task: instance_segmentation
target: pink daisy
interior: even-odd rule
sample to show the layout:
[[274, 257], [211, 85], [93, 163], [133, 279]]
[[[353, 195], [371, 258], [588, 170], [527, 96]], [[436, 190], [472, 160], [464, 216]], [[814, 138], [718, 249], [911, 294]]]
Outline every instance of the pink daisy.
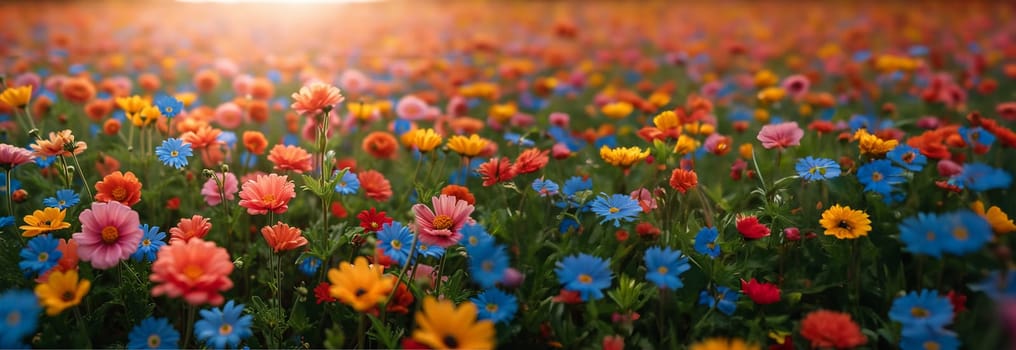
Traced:
[[790, 95], [797, 99], [801, 98], [808, 93], [810, 86], [810, 81], [806, 75], [798, 74], [787, 77], [783, 80], [781, 87]]
[[800, 145], [800, 140], [803, 136], [803, 130], [798, 126], [797, 122], [785, 122], [785, 123], [765, 125], [757, 135], [757, 139], [762, 142], [763, 147], [767, 149], [778, 148], [781, 150], [790, 146], [796, 146]]
[[407, 95], [399, 100], [396, 106], [396, 112], [399, 117], [409, 120], [417, 120], [424, 119], [429, 111], [430, 108], [424, 100], [412, 95]]
[[8, 169], [16, 167], [33, 161], [35, 157], [32, 151], [27, 149], [14, 146], [7, 144], [0, 144], [0, 166]]
[[247, 209], [248, 214], [253, 215], [263, 215], [271, 211], [276, 214], [280, 214], [287, 211], [289, 201], [295, 197], [295, 184], [288, 180], [288, 176], [280, 176], [276, 174], [270, 174], [266, 176], [258, 176], [255, 180], [251, 180], [243, 184], [242, 190], [239, 195], [240, 199], [239, 205]]
[[79, 244], [78, 253], [81, 260], [90, 261], [93, 267], [97, 269], [107, 269], [117, 265], [120, 261], [126, 259], [138, 249], [143, 233], [139, 226], [139, 214], [129, 207], [115, 201], [108, 202], [93, 202], [91, 208], [83, 211], [78, 217], [82, 225], [81, 232], [73, 233], [73, 239]]
[[471, 221], [470, 214], [474, 211], [474, 206], [453, 196], [443, 195], [432, 198], [433, 210], [423, 204], [417, 204], [412, 207], [415, 215], [416, 228], [422, 243], [435, 246], [446, 247], [456, 244], [462, 237], [460, 230], [464, 224]]
[[238, 181], [236, 177], [233, 173], [225, 173], [224, 180], [223, 179], [223, 173], [216, 173], [213, 177], [208, 179], [203, 186], [201, 192], [207, 204], [211, 206], [216, 206], [222, 202], [222, 196], [219, 190], [218, 182], [223, 182], [225, 192], [226, 200], [231, 201], [235, 199], [235, 195], [238, 191]]

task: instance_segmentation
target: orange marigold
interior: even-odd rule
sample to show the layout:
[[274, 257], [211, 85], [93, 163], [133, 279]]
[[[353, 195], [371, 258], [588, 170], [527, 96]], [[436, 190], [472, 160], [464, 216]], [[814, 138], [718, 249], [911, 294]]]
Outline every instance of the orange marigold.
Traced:
[[133, 172], [121, 173], [120, 170], [106, 176], [94, 185], [97, 192], [95, 195], [95, 201], [105, 202], [116, 201], [128, 206], [132, 206], [141, 200], [141, 194], [142, 184]]

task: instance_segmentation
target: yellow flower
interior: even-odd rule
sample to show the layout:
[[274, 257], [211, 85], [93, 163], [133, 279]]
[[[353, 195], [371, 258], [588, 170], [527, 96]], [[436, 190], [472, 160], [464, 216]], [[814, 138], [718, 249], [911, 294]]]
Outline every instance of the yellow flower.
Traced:
[[1016, 225], [1013, 221], [1009, 219], [1006, 213], [996, 206], [992, 206], [986, 212], [984, 204], [980, 201], [975, 201], [971, 206], [972, 210], [986, 219], [991, 226], [995, 234], [1004, 234], [1016, 231]]
[[378, 108], [374, 104], [361, 102], [357, 103], [347, 104], [347, 107], [351, 115], [355, 118], [361, 121], [367, 121], [372, 117], [378, 112]]
[[79, 304], [84, 296], [88, 293], [91, 285], [90, 281], [83, 279], [79, 281], [78, 271], [74, 270], [63, 272], [55, 270], [48, 277], [46, 282], [36, 286], [35, 293], [41, 303], [46, 309], [47, 315], [54, 316], [60, 313], [64, 310]]
[[869, 133], [865, 129], [861, 128], [855, 133], [854, 138], [859, 140], [859, 149], [861, 154], [876, 157], [882, 157], [898, 145], [898, 140], [883, 140], [877, 136]]
[[459, 93], [463, 96], [469, 98], [479, 98], [494, 99], [498, 93], [497, 85], [489, 82], [478, 82], [459, 87]]
[[753, 145], [750, 143], [745, 143], [739, 146], [739, 154], [742, 158], [747, 159], [751, 159], [752, 157], [753, 149]]
[[68, 228], [70, 227], [70, 223], [64, 222], [66, 210], [61, 210], [57, 208], [48, 207], [43, 210], [35, 210], [32, 215], [28, 215], [23, 218], [26, 225], [20, 226], [20, 229], [23, 230], [22, 236], [27, 237], [34, 237], [42, 233]]
[[709, 135], [715, 132], [715, 127], [711, 124], [695, 121], [690, 123], [684, 124], [683, 130], [691, 134], [704, 135]]
[[753, 116], [755, 120], [761, 123], [766, 123], [770, 120], [770, 116], [769, 112], [765, 109], [761, 108], [757, 108], [754, 112]]
[[627, 102], [622, 101], [618, 102], [614, 102], [604, 105], [601, 109], [601, 113], [608, 117], [612, 119], [620, 119], [625, 117], [631, 114], [634, 109], [634, 106]]
[[24, 85], [26, 86], [14, 87], [9, 87], [0, 94], [0, 101], [1, 101], [13, 107], [19, 108], [23, 108], [28, 105], [32, 92], [32, 85]]
[[672, 129], [680, 127], [680, 121], [675, 112], [671, 111], [664, 111], [653, 118], [653, 122], [656, 128], [660, 130], [665, 130]]
[[651, 94], [648, 99], [649, 103], [659, 108], [665, 106], [671, 102], [671, 98], [668, 94], [663, 92], [658, 91]]
[[760, 91], [757, 96], [760, 102], [765, 103], [772, 103], [777, 102], [783, 99], [786, 95], [786, 91], [779, 87], [769, 87]]
[[506, 103], [502, 104], [494, 104], [490, 109], [490, 114], [497, 122], [504, 123], [508, 121], [514, 116], [516, 115], [518, 111], [517, 106], [513, 103]]
[[390, 276], [382, 276], [383, 269], [379, 266], [372, 267], [363, 256], [356, 258], [353, 264], [343, 262], [339, 264], [339, 269], [329, 269], [328, 276], [331, 286], [329, 291], [332, 296], [360, 312], [369, 310], [385, 299], [394, 287], [394, 279]]
[[755, 344], [749, 344], [742, 340], [735, 338], [731, 339], [723, 338], [709, 338], [691, 345], [689, 350], [758, 350], [762, 348]]
[[133, 122], [145, 108], [149, 106], [149, 103], [137, 95], [127, 97], [120, 97], [116, 98], [117, 105], [125, 112], [126, 118]]
[[488, 140], [482, 138], [475, 134], [468, 137], [457, 135], [450, 137], [447, 143], [448, 148], [449, 148], [457, 153], [461, 156], [466, 157], [476, 157], [488, 144]]
[[422, 153], [426, 153], [431, 151], [441, 144], [442, 140], [441, 136], [436, 133], [434, 129], [429, 128], [425, 129], [418, 129], [412, 130], [403, 135], [404, 143], [408, 143], [409, 146], [415, 147]]
[[674, 152], [682, 156], [690, 153], [695, 151], [699, 146], [700, 142], [693, 138], [683, 134], [679, 136], [674, 149]]
[[162, 116], [161, 111], [158, 107], [150, 105], [144, 108], [141, 112], [136, 114], [131, 117], [132, 124], [138, 127], [148, 126], [156, 121]]
[[839, 239], [854, 239], [867, 235], [872, 228], [870, 219], [865, 212], [857, 210], [852, 210], [849, 206], [845, 207], [837, 205], [833, 205], [823, 213], [819, 222], [826, 230], [824, 235], [832, 235]]
[[620, 147], [612, 149], [605, 145], [600, 148], [600, 155], [603, 160], [612, 165], [627, 169], [636, 163], [642, 161], [648, 157], [651, 151], [647, 150], [643, 150], [638, 147]]
[[775, 85], [779, 79], [775, 74], [768, 70], [760, 70], [755, 74], [754, 78], [754, 82], [756, 87], [763, 88]]
[[197, 98], [197, 94], [190, 92], [183, 92], [181, 93], [177, 93], [174, 97], [182, 103], [185, 107], [189, 107]]
[[488, 320], [477, 321], [477, 307], [472, 302], [466, 302], [457, 307], [449, 300], [437, 301], [434, 297], [428, 296], [424, 299], [422, 312], [418, 312], [415, 317], [418, 328], [412, 334], [413, 339], [434, 349], [493, 349], [495, 339], [495, 329], [493, 323]]

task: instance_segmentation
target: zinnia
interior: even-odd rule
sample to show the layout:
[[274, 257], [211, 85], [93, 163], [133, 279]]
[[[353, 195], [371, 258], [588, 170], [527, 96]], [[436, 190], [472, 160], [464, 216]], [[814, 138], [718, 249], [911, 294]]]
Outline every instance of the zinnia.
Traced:
[[271, 211], [276, 214], [285, 213], [288, 209], [288, 202], [295, 197], [295, 186], [293, 182], [289, 181], [287, 176], [280, 176], [276, 174], [270, 174], [266, 176], [262, 175], [253, 180], [250, 180], [243, 184], [242, 190], [239, 195], [241, 199], [239, 205], [247, 209], [248, 214], [253, 215], [263, 215]]
[[763, 126], [756, 138], [762, 142], [763, 147], [767, 149], [778, 148], [782, 150], [788, 147], [800, 145], [800, 140], [803, 136], [803, 130], [798, 126], [797, 122], [785, 122], [787, 123], [773, 124]]
[[176, 227], [171, 228], [169, 232], [171, 236], [169, 243], [174, 244], [186, 242], [192, 239], [196, 238], [200, 239], [207, 235], [213, 225], [208, 221], [210, 220], [199, 215], [195, 215], [190, 218], [182, 218]]
[[72, 156], [72, 151], [68, 151], [68, 147], [73, 150], [73, 155], [79, 154], [87, 149], [87, 144], [82, 141], [75, 141], [75, 137], [70, 130], [65, 130], [58, 132], [49, 132], [49, 140], [43, 139], [37, 140], [31, 147], [37, 156], [43, 157], [56, 156], [63, 156], [68, 157]]
[[317, 82], [301, 88], [298, 92], [291, 95], [294, 102], [290, 107], [301, 114], [316, 114], [326, 109], [331, 109], [336, 105], [345, 99], [338, 88], [328, 84]]
[[455, 197], [446, 195], [432, 198], [433, 210], [423, 204], [417, 204], [412, 207], [414, 212], [417, 230], [420, 235], [420, 240], [423, 244], [439, 246], [444, 248], [458, 243], [462, 236], [460, 230], [464, 224], [471, 220], [469, 216], [475, 208], [466, 202]]
[[536, 172], [543, 168], [549, 162], [549, 150], [540, 151], [538, 148], [532, 148], [526, 150], [519, 154], [513, 167], [513, 173], [518, 175]]
[[501, 182], [510, 181], [515, 175], [515, 169], [507, 158], [503, 157], [501, 158], [492, 158], [479, 166], [477, 171], [482, 177], [483, 181], [482, 186], [488, 187]]
[[[238, 181], [236, 177], [233, 173], [216, 173], [205, 182], [200, 193], [203, 195], [205, 200], [208, 205], [213, 206], [219, 205], [222, 201], [222, 192], [225, 192], [225, 196], [226, 200], [231, 201], [235, 199], [235, 195], [238, 191]], [[219, 186], [220, 181], [222, 183], [223, 191], [220, 191]]]
[[357, 173], [358, 180], [367, 197], [375, 200], [379, 202], [384, 202], [390, 199], [393, 194], [390, 182], [380, 172], [373, 170], [368, 170]]
[[283, 223], [279, 222], [272, 226], [267, 226], [261, 229], [261, 232], [268, 245], [276, 252], [290, 250], [307, 245], [308, 241], [302, 234], [301, 230]]
[[274, 170], [283, 171], [291, 170], [297, 174], [312, 170], [311, 156], [307, 151], [300, 147], [294, 146], [286, 146], [281, 144], [277, 144], [269, 151], [268, 160], [274, 163]]
[[93, 202], [91, 208], [83, 211], [78, 217], [82, 225], [81, 232], [73, 233], [73, 239], [79, 244], [78, 251], [81, 260], [90, 261], [93, 267], [97, 269], [107, 269], [116, 265], [122, 260], [126, 259], [137, 250], [144, 233], [139, 227], [140, 223], [138, 213], [126, 206], [118, 202]]
[[104, 202], [116, 201], [128, 206], [132, 206], [141, 200], [141, 193], [142, 185], [133, 172], [122, 173], [117, 171], [106, 176], [94, 185], [97, 192], [95, 195], [95, 201]]
[[361, 312], [369, 310], [388, 297], [394, 286], [395, 279], [391, 276], [383, 276], [383, 266], [369, 264], [366, 258], [361, 256], [356, 258], [353, 264], [346, 262], [340, 263], [339, 268], [328, 270], [328, 278], [331, 283], [330, 294], [341, 302], [346, 304]]
[[690, 189], [696, 186], [698, 182], [697, 175], [693, 170], [686, 170], [679, 168], [677, 168], [672, 171], [670, 182], [671, 187], [683, 194], [687, 192]]
[[199, 305], [204, 304], [219, 305], [224, 302], [224, 297], [219, 293], [231, 289], [234, 283], [228, 278], [234, 266], [226, 249], [218, 247], [213, 243], [196, 238], [185, 242], [175, 242], [160, 249], [157, 258], [152, 267], [151, 281], [156, 283], [152, 290], [152, 296], [166, 295], [172, 298], [183, 297], [186, 302], [192, 305]]
[[836, 348], [843, 349], [852, 348], [866, 344], [867, 340], [866, 336], [862, 333], [859, 326], [854, 322], [849, 314], [836, 312], [825, 310], [818, 310], [805, 316], [801, 323], [801, 335], [810, 341], [813, 348]]
[[363, 139], [361, 147], [366, 152], [372, 156], [379, 159], [391, 159], [395, 157], [398, 146], [398, 142], [392, 134], [382, 131], [376, 131], [369, 134]]

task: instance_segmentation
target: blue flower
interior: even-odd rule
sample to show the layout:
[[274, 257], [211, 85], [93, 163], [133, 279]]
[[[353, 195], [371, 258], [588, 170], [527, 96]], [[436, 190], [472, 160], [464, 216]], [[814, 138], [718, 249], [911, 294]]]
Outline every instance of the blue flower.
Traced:
[[574, 176], [565, 181], [563, 186], [562, 193], [566, 196], [571, 197], [575, 195], [576, 193], [587, 190], [591, 190], [593, 186], [591, 178], [584, 179], [579, 176]]
[[996, 139], [996, 136], [980, 127], [969, 128], [965, 126], [961, 126], [958, 131], [964, 142], [974, 148], [982, 148], [986, 150], [993, 144]]
[[188, 165], [188, 157], [192, 156], [193, 152], [190, 144], [176, 138], [169, 138], [164, 140], [160, 146], [155, 149], [155, 153], [163, 164], [179, 169]]
[[559, 233], [566, 233], [570, 231], [568, 230], [574, 229], [577, 231], [580, 227], [579, 223], [570, 217], [565, 217], [559, 225]]
[[63, 210], [72, 207], [80, 202], [80, 197], [75, 191], [68, 189], [62, 189], [57, 191], [55, 197], [48, 197], [43, 200], [43, 206], [57, 208]]
[[28, 241], [27, 245], [20, 252], [20, 256], [23, 260], [18, 263], [20, 269], [24, 272], [26, 277], [42, 274], [55, 266], [62, 256], [62, 252], [57, 249], [58, 245], [58, 241], [49, 235], [45, 234], [36, 237]]
[[167, 318], [160, 318], [148, 317], [142, 321], [132, 329], [128, 336], [128, 340], [127, 349], [173, 349], [178, 348], [178, 344], [180, 337], [179, 333], [170, 323]]
[[905, 218], [900, 224], [900, 239], [905, 245], [907, 250], [914, 254], [922, 254], [940, 258], [945, 246], [949, 244], [951, 236], [942, 230], [943, 222], [940, 217], [934, 214], [919, 213], [917, 216]]
[[392, 259], [400, 265], [404, 265], [410, 253], [413, 237], [408, 228], [398, 221], [394, 221], [390, 223], [383, 224], [381, 229], [377, 233], [378, 242], [377, 247], [383, 250], [384, 255]]
[[627, 195], [621, 194], [615, 194], [608, 197], [605, 193], [601, 193], [601, 196], [591, 202], [591, 210], [604, 219], [600, 223], [602, 224], [613, 219], [615, 227], [619, 227], [622, 220], [629, 222], [633, 221], [638, 217], [642, 210], [637, 201]]
[[523, 137], [523, 136], [516, 133], [508, 132], [504, 132], [504, 139], [511, 145], [517, 144], [523, 147], [531, 147], [536, 144], [531, 140]]
[[513, 319], [518, 307], [518, 302], [516, 296], [504, 292], [498, 289], [494, 288], [486, 290], [475, 297], [470, 299], [472, 303], [476, 305], [477, 309], [478, 319], [483, 320], [490, 320], [496, 323], [508, 323]]
[[0, 217], [0, 228], [4, 228], [9, 226], [13, 226], [16, 222], [16, 219], [12, 216], [2, 216], [4, 217]]
[[841, 170], [839, 164], [830, 159], [824, 158], [814, 158], [809, 156], [799, 160], [795, 165], [795, 169], [800, 177], [810, 181], [816, 181], [829, 179], [837, 177], [841, 174]]
[[659, 288], [676, 290], [684, 286], [680, 278], [681, 274], [690, 269], [687, 257], [683, 257], [681, 250], [673, 250], [668, 247], [663, 248], [657, 247], [651, 247], [645, 251], [644, 260], [647, 270], [646, 279], [656, 284]]
[[898, 165], [912, 172], [919, 172], [927, 164], [927, 158], [917, 149], [908, 145], [902, 144], [895, 147], [887, 153], [887, 158]]
[[890, 161], [885, 159], [879, 159], [866, 164], [858, 169], [857, 176], [860, 182], [865, 186], [864, 190], [878, 193], [884, 196], [888, 196], [895, 190], [894, 186], [904, 182], [903, 169], [894, 167]]
[[142, 239], [139, 243], [139, 247], [135, 252], [131, 254], [131, 258], [136, 261], [141, 261], [146, 260], [153, 263], [156, 259], [156, 253], [167, 243], [163, 240], [166, 238], [166, 233], [160, 231], [159, 226], [150, 226], [147, 224], [141, 224], [140, 227], [143, 233]]
[[418, 242], [416, 252], [417, 257], [425, 257], [438, 258], [443, 256], [445, 252], [444, 248], [434, 245], [428, 245]]
[[227, 148], [232, 149], [237, 141], [238, 139], [237, 134], [232, 131], [221, 131], [218, 136], [216, 140], [226, 144]]
[[340, 181], [336, 184], [335, 188], [335, 192], [345, 195], [355, 194], [360, 187], [360, 182], [357, 177], [355, 173], [349, 172], [347, 171], [342, 177]]
[[899, 322], [903, 325], [902, 336], [907, 337], [915, 337], [944, 332], [943, 328], [952, 322], [953, 314], [953, 307], [948, 298], [939, 296], [938, 292], [926, 289], [919, 292], [913, 291], [904, 296], [895, 299], [889, 311], [889, 318], [894, 321]]
[[205, 341], [205, 345], [216, 349], [231, 348], [237, 347], [242, 340], [253, 334], [251, 327], [254, 318], [250, 315], [243, 315], [244, 305], [240, 304], [236, 305], [231, 299], [221, 308], [214, 308], [199, 311], [202, 319], [195, 323], [194, 328], [198, 340]]
[[532, 186], [533, 190], [540, 194], [541, 198], [542, 197], [552, 196], [558, 194], [559, 190], [559, 186], [551, 180], [546, 180], [541, 178], [533, 180]]
[[1009, 270], [1007, 271], [995, 271], [990, 273], [979, 283], [970, 285], [970, 289], [974, 291], [979, 291], [985, 293], [991, 299], [996, 302], [1005, 298], [1011, 298], [1016, 297], [1016, 270]]
[[0, 294], [0, 348], [28, 348], [20, 341], [26, 336], [32, 333], [36, 330], [39, 315], [41, 311], [37, 298], [33, 292], [28, 290], [17, 290], [11, 289]]
[[1011, 186], [1012, 176], [1004, 170], [995, 168], [981, 163], [965, 164], [961, 173], [955, 176], [961, 181], [963, 186], [977, 192], [985, 191], [995, 189], [1005, 189]]
[[700, 291], [699, 302], [700, 305], [705, 305], [709, 307], [715, 307], [727, 316], [733, 315], [736, 310], [736, 302], [740, 295], [735, 291], [723, 286], [716, 287], [716, 294], [712, 294], [707, 290]]
[[471, 251], [481, 246], [495, 243], [495, 239], [488, 233], [486, 231], [483, 226], [473, 223], [466, 223], [460, 231], [463, 236], [459, 243], [462, 243], [468, 254], [472, 255]]
[[563, 284], [565, 289], [571, 291], [580, 293], [583, 301], [597, 300], [603, 297], [603, 289], [607, 288], [611, 285], [612, 277], [612, 272], [609, 266], [609, 260], [604, 259], [586, 254], [581, 254], [566, 257], [557, 263], [555, 269], [559, 282]]
[[153, 102], [154, 105], [159, 108], [161, 114], [167, 118], [172, 118], [180, 114], [183, 110], [183, 103], [177, 99], [175, 97], [163, 94], [156, 97]]
[[491, 244], [487, 245], [483, 245], [470, 252], [469, 267], [469, 272], [474, 282], [486, 289], [494, 287], [496, 283], [500, 282], [509, 266], [509, 258], [503, 246], [496, 244]]
[[989, 223], [984, 218], [969, 210], [964, 209], [959, 211], [943, 215], [940, 227], [945, 231], [943, 236], [951, 238], [947, 244], [943, 244], [943, 250], [956, 255], [963, 255], [981, 250], [993, 237], [993, 233]]
[[311, 256], [307, 256], [300, 261], [298, 268], [304, 275], [313, 277], [315, 273], [316, 274], [322, 263], [322, 260]]
[[903, 337], [900, 344], [900, 350], [924, 350], [928, 349], [947, 350], [956, 350], [960, 348], [960, 341], [954, 333], [950, 332], [942, 332], [938, 333], [932, 333], [911, 337]]
[[719, 235], [717, 229], [712, 227], [703, 227], [697, 234], [694, 243], [694, 247], [697, 252], [701, 254], [706, 255], [714, 259], [719, 256], [721, 251], [719, 243], [716, 241]]

